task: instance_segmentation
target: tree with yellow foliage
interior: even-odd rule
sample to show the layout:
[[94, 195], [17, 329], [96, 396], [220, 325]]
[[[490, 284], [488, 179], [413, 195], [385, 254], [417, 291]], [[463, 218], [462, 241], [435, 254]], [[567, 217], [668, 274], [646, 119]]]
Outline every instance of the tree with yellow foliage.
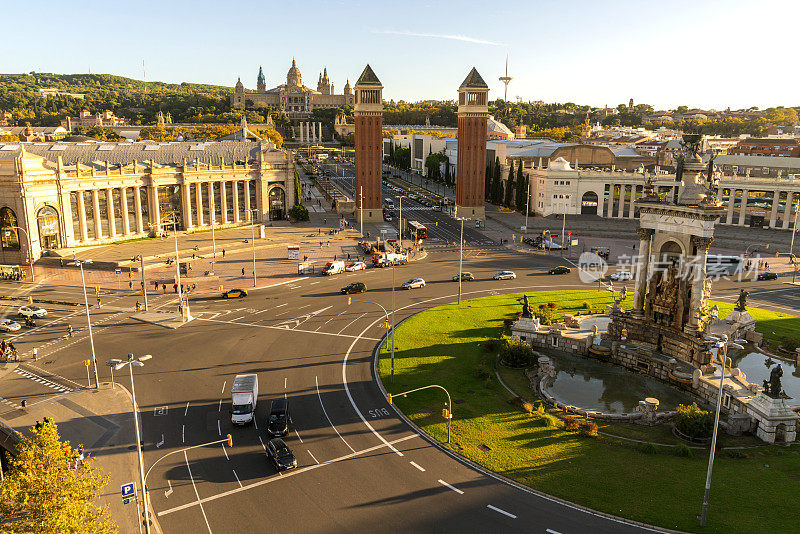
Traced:
[[19, 454], [10, 460], [10, 468], [0, 487], [0, 532], [11, 534], [31, 533], [96, 534], [105, 534], [117, 531], [105, 507], [99, 507], [94, 503], [110, 476], [101, 474], [93, 459], [79, 460], [82, 451], [72, 448], [67, 441], [61, 441], [55, 424], [48, 422], [30, 429], [30, 436], [23, 437], [17, 448]]

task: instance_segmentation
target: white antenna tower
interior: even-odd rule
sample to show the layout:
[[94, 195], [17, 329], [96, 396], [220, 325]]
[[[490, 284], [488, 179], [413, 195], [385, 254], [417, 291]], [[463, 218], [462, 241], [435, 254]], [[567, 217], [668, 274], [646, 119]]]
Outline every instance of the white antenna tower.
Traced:
[[144, 87], [144, 91], [145, 97], [147, 94], [146, 75], [145, 62], [143, 58], [142, 62], [143, 74]]
[[499, 77], [499, 81], [503, 82], [505, 86], [504, 96], [504, 100], [507, 101], [507, 90], [509, 82], [513, 79], [513, 77], [508, 76], [508, 55], [506, 59], [505, 70], [505, 76]]

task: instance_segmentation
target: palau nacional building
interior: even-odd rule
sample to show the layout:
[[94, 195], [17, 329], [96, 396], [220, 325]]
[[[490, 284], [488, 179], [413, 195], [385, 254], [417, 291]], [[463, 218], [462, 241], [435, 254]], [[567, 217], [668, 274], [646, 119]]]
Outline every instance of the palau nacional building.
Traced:
[[263, 141], [177, 142], [161, 143], [152, 141], [115, 143], [88, 142], [0, 143], [0, 264], [23, 264], [32, 256], [34, 261], [50, 250], [79, 245], [107, 243], [155, 234], [175, 227], [179, 230], [248, 224], [253, 221], [261, 223], [286, 218], [288, 208], [294, 205], [294, 166], [289, 153]]

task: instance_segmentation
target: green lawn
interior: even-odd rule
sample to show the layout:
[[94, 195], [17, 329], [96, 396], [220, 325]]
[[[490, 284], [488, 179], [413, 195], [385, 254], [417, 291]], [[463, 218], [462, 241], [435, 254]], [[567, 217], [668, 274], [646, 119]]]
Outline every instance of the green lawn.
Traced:
[[[800, 457], [796, 448], [764, 447], [748, 452], [746, 458], [718, 457], [715, 466], [708, 521], [704, 530], [699, 528], [697, 518], [702, 500], [708, 455], [698, 452], [690, 459], [663, 452], [648, 454], [629, 444], [621, 445], [605, 439], [584, 437], [557, 427], [542, 427], [539, 418], [528, 416], [509, 402], [510, 396], [497, 382], [492, 369], [493, 355], [486, 354], [480, 345], [499, 334], [505, 318], [512, 318], [521, 308], [517, 300], [522, 294], [486, 297], [438, 307], [409, 318], [396, 332], [395, 384], [384, 383], [391, 394], [432, 383], [446, 387], [454, 400], [453, 449], [471, 460], [536, 489], [599, 510], [669, 528], [702, 532], [800, 532], [800, 513], [794, 503], [800, 498]], [[395, 403], [417, 424], [440, 441], [446, 441], [446, 426], [441, 413], [446, 399], [440, 390], [426, 390], [404, 398], [395, 398]], [[611, 302], [610, 295], [593, 291], [562, 291], [528, 293], [532, 305], [556, 301], [562, 314], [582, 310], [583, 301], [598, 309]], [[752, 308], [752, 315], [765, 323], [790, 329], [799, 319]], [[389, 373], [389, 360], [383, 352], [378, 366], [384, 380]], [[518, 375], [506, 381], [514, 388], [527, 386], [526, 380]], [[647, 430], [630, 425], [631, 434], [646, 435]], [[727, 312], [725, 303], [719, 303], [723, 317]]]

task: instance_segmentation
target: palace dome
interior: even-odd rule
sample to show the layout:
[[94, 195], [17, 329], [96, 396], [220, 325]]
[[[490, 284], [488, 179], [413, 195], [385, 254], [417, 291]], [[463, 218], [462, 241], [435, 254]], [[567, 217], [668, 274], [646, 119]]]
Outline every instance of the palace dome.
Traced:
[[295, 60], [293, 58], [292, 65], [287, 74], [287, 85], [292, 86], [302, 86], [302, 78], [301, 74], [299, 70], [296, 66]]

